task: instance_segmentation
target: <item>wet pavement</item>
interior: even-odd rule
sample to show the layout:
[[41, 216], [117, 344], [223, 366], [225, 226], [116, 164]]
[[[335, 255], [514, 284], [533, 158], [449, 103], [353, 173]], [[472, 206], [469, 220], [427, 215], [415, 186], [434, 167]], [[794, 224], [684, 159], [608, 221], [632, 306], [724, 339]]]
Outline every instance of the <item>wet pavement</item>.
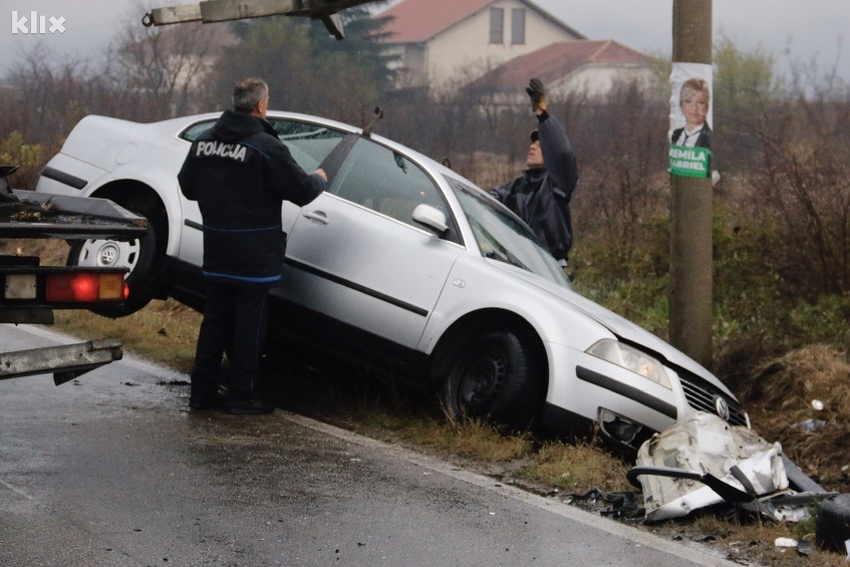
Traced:
[[[0, 381], [0, 566], [152, 566], [156, 565], [267, 566], [497, 566], [634, 565], [661, 567], [733, 564], [696, 548], [663, 539], [550, 499], [536, 496], [440, 460], [360, 436], [282, 410], [263, 416], [230, 416], [220, 412], [187, 412], [188, 377], [126, 358], [56, 388], [50, 375]], [[39, 328], [0, 326], [0, 344], [3, 351], [53, 344], [56, 336]]]

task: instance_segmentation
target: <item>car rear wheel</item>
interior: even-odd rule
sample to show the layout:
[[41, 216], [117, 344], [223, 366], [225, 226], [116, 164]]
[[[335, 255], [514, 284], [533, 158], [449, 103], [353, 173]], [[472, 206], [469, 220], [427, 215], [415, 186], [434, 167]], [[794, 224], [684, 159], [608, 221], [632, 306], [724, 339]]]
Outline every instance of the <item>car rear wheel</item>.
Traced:
[[528, 426], [537, 410], [541, 401], [543, 378], [540, 371], [542, 366], [528, 339], [518, 332], [511, 330], [490, 331], [474, 340], [467, 346], [457, 350], [448, 374], [443, 384], [441, 399], [448, 416], [453, 419], [464, 418], [478, 419], [518, 430]]
[[143, 308], [156, 296], [161, 285], [159, 273], [163, 260], [158, 234], [164, 234], [158, 230], [161, 223], [155, 222], [148, 217], [152, 228], [141, 238], [128, 241], [107, 240], [72, 240], [66, 263], [70, 266], [124, 267], [130, 270], [125, 279], [129, 289], [129, 295], [122, 306], [107, 306], [90, 308], [94, 313], [109, 317], [121, 317], [129, 315]]

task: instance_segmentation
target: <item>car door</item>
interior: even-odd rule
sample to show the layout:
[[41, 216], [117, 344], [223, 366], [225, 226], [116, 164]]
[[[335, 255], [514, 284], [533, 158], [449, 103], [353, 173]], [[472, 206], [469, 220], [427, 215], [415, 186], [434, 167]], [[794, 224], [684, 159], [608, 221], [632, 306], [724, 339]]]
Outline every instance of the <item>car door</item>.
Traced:
[[[452, 222], [450, 211], [440, 190], [424, 171], [405, 156], [366, 138], [358, 138], [333, 176], [328, 190], [313, 202], [301, 208], [288, 236], [283, 286], [273, 293], [301, 307], [405, 347], [415, 348], [444, 286], [455, 259], [464, 251]], [[446, 213], [450, 228], [441, 239], [411, 219], [412, 210], [421, 203], [429, 204]]]

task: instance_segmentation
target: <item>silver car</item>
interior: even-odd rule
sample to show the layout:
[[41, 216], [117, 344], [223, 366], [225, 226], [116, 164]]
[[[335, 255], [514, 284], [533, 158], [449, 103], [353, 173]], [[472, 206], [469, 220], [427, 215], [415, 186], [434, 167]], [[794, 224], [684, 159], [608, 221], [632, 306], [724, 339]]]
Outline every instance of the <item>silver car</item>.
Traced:
[[[635, 448], [652, 434], [697, 411], [714, 412], [733, 425], [750, 425], [735, 396], [709, 371], [652, 334], [576, 293], [558, 266], [524, 223], [473, 183], [435, 161], [395, 142], [346, 124], [302, 114], [269, 111], [268, 120], [304, 170], [324, 167], [332, 180], [326, 192], [304, 208], [285, 203], [281, 214], [288, 238], [282, 286], [272, 291], [270, 333], [312, 348], [376, 363], [391, 375], [437, 392], [449, 415], [477, 417], [518, 429], [534, 422], [559, 432], [582, 431], [595, 422], [607, 439]], [[141, 308], [153, 297], [171, 296], [199, 310], [203, 302], [201, 217], [196, 203], [182, 197], [176, 176], [193, 139], [211, 126], [219, 114], [213, 113], [144, 124], [97, 116], [85, 117], [73, 130], [61, 150], [44, 168], [37, 192], [105, 197], [148, 218], [155, 230], [142, 242], [84, 241], [71, 248], [69, 264], [117, 265], [130, 267], [128, 311]]]

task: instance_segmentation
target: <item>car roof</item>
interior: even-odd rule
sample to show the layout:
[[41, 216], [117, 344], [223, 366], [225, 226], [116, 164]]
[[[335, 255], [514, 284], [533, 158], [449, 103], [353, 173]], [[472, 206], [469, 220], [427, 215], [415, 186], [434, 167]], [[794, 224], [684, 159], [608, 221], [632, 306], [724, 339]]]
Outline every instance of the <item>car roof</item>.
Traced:
[[[433, 171], [477, 187], [477, 185], [435, 159], [407, 146], [378, 134], [372, 133], [369, 138], [396, 151], [403, 153], [421, 165], [426, 166]], [[363, 135], [363, 128], [332, 119], [310, 114], [289, 111], [275, 110], [268, 110], [267, 118], [291, 119], [319, 124], [348, 133]], [[175, 135], [193, 124], [207, 120], [215, 120], [221, 115], [222, 111], [214, 111], [159, 121], [150, 124], [174, 131]]]

